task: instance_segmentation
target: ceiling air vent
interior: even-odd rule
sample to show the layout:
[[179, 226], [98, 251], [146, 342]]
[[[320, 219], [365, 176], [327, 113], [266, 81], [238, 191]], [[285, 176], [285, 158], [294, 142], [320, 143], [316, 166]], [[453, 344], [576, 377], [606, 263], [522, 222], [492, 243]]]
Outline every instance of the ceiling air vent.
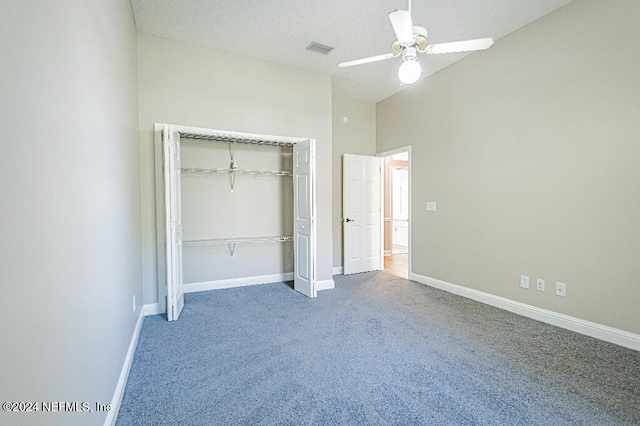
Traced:
[[307, 50], [327, 55], [335, 48], [330, 46], [329, 46], [313, 41], [306, 48]]

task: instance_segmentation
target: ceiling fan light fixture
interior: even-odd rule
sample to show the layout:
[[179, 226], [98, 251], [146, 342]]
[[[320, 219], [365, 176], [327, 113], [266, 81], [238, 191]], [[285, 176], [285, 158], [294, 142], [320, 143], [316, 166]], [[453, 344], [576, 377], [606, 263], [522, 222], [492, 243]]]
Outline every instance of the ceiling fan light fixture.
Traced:
[[405, 58], [398, 71], [398, 78], [402, 84], [409, 85], [417, 82], [421, 75], [421, 67], [415, 58]]
[[489, 38], [432, 44], [428, 44], [428, 34], [426, 28], [419, 26], [414, 26], [411, 15], [411, 0], [408, 0], [408, 10], [396, 10], [388, 15], [396, 37], [391, 47], [392, 52], [385, 54], [361, 59], [338, 63], [337, 66], [342, 68], [390, 59], [401, 55], [403, 61], [398, 70], [398, 78], [403, 85], [414, 84], [420, 79], [422, 71], [421, 66], [417, 59], [417, 54], [434, 54], [468, 52], [487, 49], [493, 44], [493, 39]]

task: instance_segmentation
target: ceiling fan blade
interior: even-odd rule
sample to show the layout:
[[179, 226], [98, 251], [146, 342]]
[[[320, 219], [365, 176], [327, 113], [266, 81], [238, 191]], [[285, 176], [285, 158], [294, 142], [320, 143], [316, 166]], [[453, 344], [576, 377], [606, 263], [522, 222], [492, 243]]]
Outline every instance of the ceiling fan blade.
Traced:
[[452, 53], [474, 51], [483, 50], [489, 48], [493, 43], [493, 38], [482, 38], [484, 39], [479, 39], [445, 43], [433, 44], [426, 47], [425, 53], [430, 54]]
[[363, 64], [384, 60], [397, 56], [393, 53], [389, 53], [387, 54], [355, 60], [340, 63], [336, 66], [341, 67], [348, 67]]
[[398, 41], [402, 44], [406, 44], [410, 43], [413, 39], [412, 24], [412, 20], [410, 12], [407, 10], [397, 10], [388, 14]]

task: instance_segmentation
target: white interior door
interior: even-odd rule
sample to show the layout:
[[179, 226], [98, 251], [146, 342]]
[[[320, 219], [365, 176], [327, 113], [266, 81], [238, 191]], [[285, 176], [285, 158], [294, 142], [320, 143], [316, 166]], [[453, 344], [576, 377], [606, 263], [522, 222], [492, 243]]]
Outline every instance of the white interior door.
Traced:
[[314, 174], [315, 162], [314, 139], [293, 144], [294, 210], [294, 289], [299, 292], [309, 297], [316, 297], [315, 278], [315, 220], [315, 189]]
[[180, 192], [181, 173], [180, 162], [180, 138], [179, 133], [173, 130], [171, 126], [165, 125], [163, 129], [163, 165], [165, 209], [165, 226], [166, 246], [165, 250], [166, 260], [167, 293], [166, 297], [167, 317], [169, 321], [177, 320], [182, 310], [184, 303], [182, 264], [182, 222]]
[[382, 263], [381, 232], [382, 228], [381, 195], [381, 158], [377, 157], [345, 154], [343, 161], [343, 226], [344, 236], [343, 259], [343, 274], [351, 274], [382, 269]]

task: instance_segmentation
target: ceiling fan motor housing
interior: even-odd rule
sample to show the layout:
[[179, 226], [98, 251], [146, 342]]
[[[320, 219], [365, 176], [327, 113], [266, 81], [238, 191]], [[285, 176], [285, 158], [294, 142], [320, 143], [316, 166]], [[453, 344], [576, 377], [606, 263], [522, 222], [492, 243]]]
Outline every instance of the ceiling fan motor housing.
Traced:
[[398, 40], [394, 41], [392, 45], [392, 50], [395, 54], [399, 54], [404, 52], [408, 48], [415, 48], [418, 52], [423, 53], [425, 52], [428, 44], [427, 30], [423, 27], [417, 26], [412, 27], [413, 38], [410, 43], [402, 43]]

